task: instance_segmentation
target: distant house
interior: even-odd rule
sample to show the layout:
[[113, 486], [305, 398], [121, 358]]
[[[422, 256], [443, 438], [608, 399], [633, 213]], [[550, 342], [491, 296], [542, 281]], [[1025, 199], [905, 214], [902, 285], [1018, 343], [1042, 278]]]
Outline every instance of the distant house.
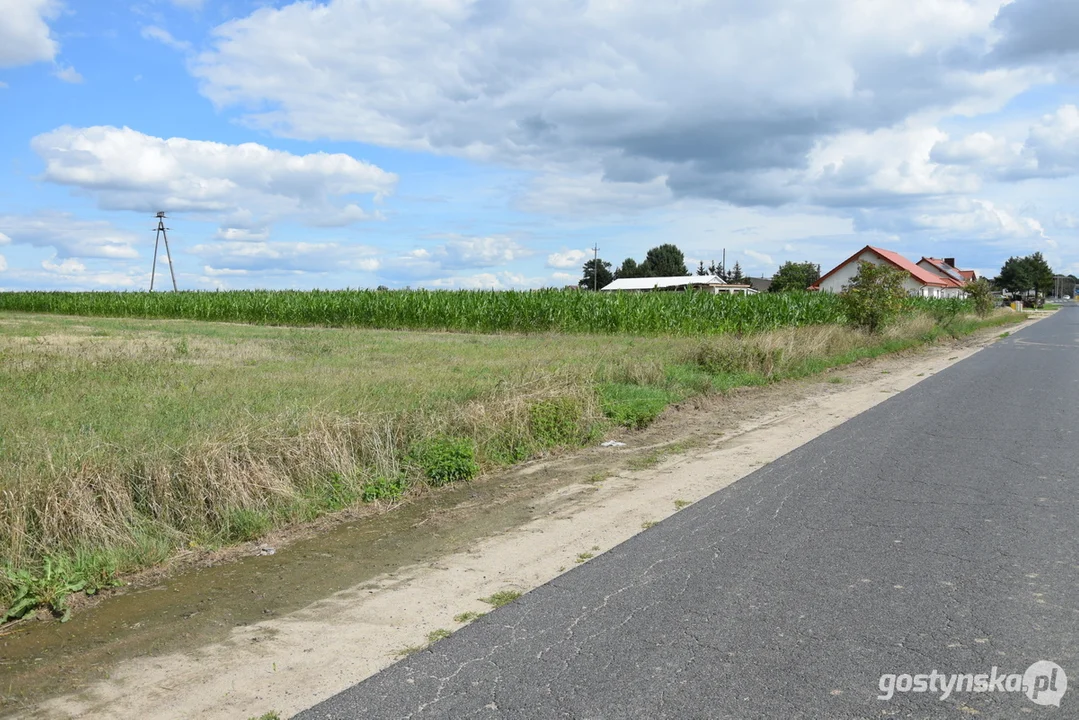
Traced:
[[682, 291], [692, 288], [699, 290], [704, 290], [717, 294], [758, 294], [755, 289], [749, 285], [733, 285], [725, 283], [718, 277], [709, 275], [692, 275], [688, 276], [629, 278], [620, 278], [603, 287], [600, 291], [619, 291], [638, 292], [661, 291]]
[[947, 258], [943, 259], [923, 257], [917, 264], [921, 267], [932, 272], [940, 277], [951, 281], [955, 286], [945, 290], [945, 297], [965, 297], [966, 293], [964, 289], [965, 284], [977, 278], [974, 270], [961, 270], [955, 267], [955, 258]]
[[922, 258], [931, 268], [912, 262], [896, 252], [868, 245], [822, 276], [810, 289], [838, 293], [858, 274], [860, 261], [865, 261], [877, 264], [888, 264], [905, 272], [907, 276], [904, 281], [904, 286], [911, 295], [933, 298], [954, 297], [962, 297], [966, 294], [962, 289], [965, 281], [953, 277], [944, 269], [935, 265], [927, 258]]
[[772, 283], [772, 279], [763, 277], [757, 278], [751, 277], [747, 277], [746, 282], [755, 290], [759, 293], [768, 292]]

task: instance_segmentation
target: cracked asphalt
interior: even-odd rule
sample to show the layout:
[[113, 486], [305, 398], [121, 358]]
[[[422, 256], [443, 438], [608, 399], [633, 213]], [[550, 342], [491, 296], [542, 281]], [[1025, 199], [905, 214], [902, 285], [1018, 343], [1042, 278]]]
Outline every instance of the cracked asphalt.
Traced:
[[[351, 718], [954, 718], [1079, 717], [1079, 306], [1067, 308], [942, 371], [607, 552], [298, 716], [304, 720]], [[887, 673], [1019, 673], [1038, 660], [1052, 660], [1071, 675], [1074, 688], [1057, 707], [1034, 704], [1021, 692], [897, 693], [889, 700], [878, 700], [880, 675]]]

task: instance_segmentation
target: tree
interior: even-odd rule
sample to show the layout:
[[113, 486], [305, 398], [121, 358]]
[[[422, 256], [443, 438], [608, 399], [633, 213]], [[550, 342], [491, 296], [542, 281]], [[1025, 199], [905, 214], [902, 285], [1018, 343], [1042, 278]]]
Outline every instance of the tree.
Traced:
[[642, 270], [633, 258], [626, 258], [613, 276], [617, 279], [620, 278], [632, 278], [643, 277]]
[[890, 265], [859, 261], [859, 272], [844, 289], [840, 295], [846, 317], [849, 323], [874, 333], [878, 332], [898, 315], [905, 306], [908, 295], [904, 285], [908, 273]]
[[645, 277], [685, 276], [689, 274], [686, 268], [684, 256], [681, 250], [674, 245], [669, 243], [660, 245], [649, 250], [644, 261], [640, 267], [645, 270]]
[[807, 289], [820, 278], [818, 268], [814, 263], [806, 262], [797, 263], [786, 261], [773, 277], [769, 292], [803, 291]]
[[731, 284], [746, 284], [746, 278], [742, 273], [739, 262], [737, 260], [727, 280]]
[[993, 283], [999, 288], [1013, 294], [1025, 295], [1033, 291], [1036, 302], [1039, 294], [1043, 295], [1047, 293], [1053, 288], [1054, 280], [1053, 271], [1040, 252], [1036, 252], [1031, 255], [1020, 258], [1011, 257], [1004, 263], [998, 276]]
[[696, 271], [696, 276], [706, 276], [709, 274], [708, 270], [704, 267], [703, 261], [700, 261], [698, 267]]
[[583, 278], [578, 282], [578, 286], [586, 290], [601, 289], [615, 279], [610, 270], [612, 264], [601, 259], [596, 260], [590, 259], [583, 264]]
[[1054, 281], [1054, 274], [1051, 268], [1040, 252], [1036, 252], [1026, 258], [1029, 264], [1032, 284], [1036, 294], [1046, 295], [1053, 289]]
[[985, 278], [979, 278], [966, 284], [965, 289], [969, 298], [973, 301], [976, 313], [982, 317], [989, 315], [994, 305], [994, 301], [990, 284]]
[[994, 283], [999, 289], [1013, 293], [1022, 293], [1031, 288], [1033, 284], [1029, 266], [1025, 258], [1010, 257], [1004, 264]]

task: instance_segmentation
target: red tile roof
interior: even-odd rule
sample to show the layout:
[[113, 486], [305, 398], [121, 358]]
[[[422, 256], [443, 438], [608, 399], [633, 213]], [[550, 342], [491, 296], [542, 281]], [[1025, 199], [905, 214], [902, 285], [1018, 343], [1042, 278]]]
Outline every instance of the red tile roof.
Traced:
[[924, 261], [930, 263], [940, 271], [950, 277], [944, 278], [952, 287], [963, 287], [967, 280], [973, 279], [973, 277], [967, 278], [962, 273], [969, 273], [973, 276], [973, 271], [963, 271], [959, 270], [942, 259], [937, 258], [923, 257], [920, 262]]
[[867, 251], [871, 252], [892, 265], [908, 273], [918, 282], [924, 285], [939, 287], [954, 287], [954, 281], [944, 279], [927, 270], [922, 268], [895, 252], [867, 245], [863, 248], [822, 276], [810, 289], [819, 289], [820, 283]]
[[969, 282], [976, 280], [976, 272], [973, 270], [958, 270], [964, 279]]

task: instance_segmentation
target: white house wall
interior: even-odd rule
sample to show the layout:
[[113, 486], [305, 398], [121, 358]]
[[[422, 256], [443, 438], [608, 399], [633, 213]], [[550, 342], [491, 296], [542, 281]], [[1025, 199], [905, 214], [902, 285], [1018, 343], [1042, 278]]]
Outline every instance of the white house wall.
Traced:
[[[866, 261], [878, 265], [886, 262], [872, 251], [865, 251], [841, 267], [835, 272], [824, 280], [820, 282], [819, 287], [821, 291], [839, 293], [849, 284], [858, 273], [860, 261]], [[927, 297], [944, 297], [944, 288], [924, 286], [907, 273], [904, 283], [904, 287], [911, 295]]]

